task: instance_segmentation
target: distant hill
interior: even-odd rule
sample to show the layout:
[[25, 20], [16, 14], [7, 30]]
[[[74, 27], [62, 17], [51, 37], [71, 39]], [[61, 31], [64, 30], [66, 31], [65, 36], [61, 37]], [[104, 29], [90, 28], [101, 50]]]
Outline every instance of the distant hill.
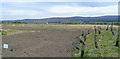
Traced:
[[[78, 16], [74, 17], [54, 17], [50, 18], [38, 19], [27, 19], [15, 20], [16, 21], [24, 22], [31, 23], [40, 23], [44, 22], [42, 23], [47, 22], [118, 22], [118, 16], [108, 16], [94, 17], [81, 17]], [[8, 21], [4, 21], [2, 22], [6, 22]], [[13, 22], [13, 21], [12, 20], [12, 22]]]

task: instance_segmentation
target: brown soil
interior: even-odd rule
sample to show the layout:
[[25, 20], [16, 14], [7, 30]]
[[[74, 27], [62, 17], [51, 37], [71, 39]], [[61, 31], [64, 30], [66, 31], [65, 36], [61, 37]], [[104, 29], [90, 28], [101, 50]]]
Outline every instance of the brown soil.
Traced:
[[[22, 28], [15, 27], [17, 28], [13, 27], [9, 27], [5, 28], [2, 29], [20, 30], [31, 30], [36, 32], [30, 32], [22, 33], [11, 35], [6, 35], [2, 37], [3, 42], [2, 40], [3, 45], [5, 43], [9, 44], [9, 49], [4, 49], [3, 47], [3, 57], [70, 57], [72, 56], [72, 52], [74, 47], [73, 47], [72, 43], [76, 41], [76, 36], [81, 35], [83, 29], [67, 29], [63, 28], [65, 29], [61, 28], [62, 29], [58, 28], [60, 29], [56, 28], [24, 28], [20, 27]], [[86, 30], [83, 31], [87, 32]]]

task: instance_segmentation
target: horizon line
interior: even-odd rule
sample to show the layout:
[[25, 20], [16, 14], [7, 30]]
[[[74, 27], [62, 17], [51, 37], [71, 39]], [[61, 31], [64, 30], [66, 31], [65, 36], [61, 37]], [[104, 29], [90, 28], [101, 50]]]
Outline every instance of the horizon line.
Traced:
[[13, 19], [4, 19], [0, 20], [1, 21], [11, 21], [18, 20], [31, 19], [40, 19], [53, 18], [62, 18], [75, 17], [97, 17], [110, 16], [120, 16], [118, 15], [100, 15], [96, 16], [52, 16], [48, 17], [36, 18], [25, 18]]

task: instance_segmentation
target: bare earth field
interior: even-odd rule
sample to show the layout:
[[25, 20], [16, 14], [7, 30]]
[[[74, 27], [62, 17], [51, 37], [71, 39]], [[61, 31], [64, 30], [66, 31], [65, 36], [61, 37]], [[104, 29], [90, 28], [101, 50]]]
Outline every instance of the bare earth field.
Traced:
[[33, 27], [35, 26], [31, 27], [23, 27], [11, 26], [5, 25], [4, 24], [3, 29], [16, 30], [30, 30], [35, 32], [29, 32], [21, 33], [10, 35], [8, 35], [2, 36], [2, 44], [6, 43], [9, 44], [9, 48], [8, 49], [4, 49], [3, 47], [2, 54], [3, 52], [2, 56], [5, 57], [71, 57], [71, 54], [73, 50], [73, 46], [72, 43], [76, 41], [76, 36], [81, 35], [81, 33], [83, 29], [77, 29], [61, 28], [49, 28]]

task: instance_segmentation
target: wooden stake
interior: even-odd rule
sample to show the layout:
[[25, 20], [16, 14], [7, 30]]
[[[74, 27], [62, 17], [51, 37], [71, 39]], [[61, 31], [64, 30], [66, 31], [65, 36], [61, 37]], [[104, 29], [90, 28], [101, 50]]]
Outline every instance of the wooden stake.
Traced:
[[86, 35], [84, 35], [84, 41], [86, 41]]
[[97, 32], [96, 26], [95, 25], [94, 27], [95, 35]]
[[107, 24], [107, 26], [106, 30], [110, 29], [109, 28], [109, 24]]
[[112, 23], [110, 28], [112, 29], [109, 30], [113, 31], [113, 23]]
[[89, 30], [88, 29], [88, 34], [90, 34]]
[[84, 31], [82, 31], [82, 36], [84, 36]]
[[119, 34], [118, 34], [115, 46], [118, 47], [119, 45]]
[[99, 25], [98, 29], [98, 33], [100, 36], [101, 32], [101, 27]]
[[86, 45], [82, 44], [81, 55], [82, 58], [84, 55], [84, 46]]
[[97, 35], [94, 36], [95, 48], [98, 48], [97, 37]]

